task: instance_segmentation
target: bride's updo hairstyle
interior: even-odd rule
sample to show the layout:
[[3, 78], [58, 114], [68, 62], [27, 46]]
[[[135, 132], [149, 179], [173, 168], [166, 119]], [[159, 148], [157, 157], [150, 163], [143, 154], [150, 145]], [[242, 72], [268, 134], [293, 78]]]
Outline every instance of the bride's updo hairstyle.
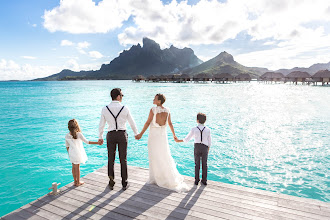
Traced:
[[156, 95], [159, 101], [160, 99], [161, 103], [162, 105], [166, 100], [166, 99], [164, 95], [159, 93], [160, 94], [156, 94]]
[[72, 138], [77, 139], [77, 132], [81, 132], [81, 130], [77, 120], [75, 119], [73, 119], [69, 121], [68, 124], [68, 128], [70, 132], [70, 134], [74, 137]]

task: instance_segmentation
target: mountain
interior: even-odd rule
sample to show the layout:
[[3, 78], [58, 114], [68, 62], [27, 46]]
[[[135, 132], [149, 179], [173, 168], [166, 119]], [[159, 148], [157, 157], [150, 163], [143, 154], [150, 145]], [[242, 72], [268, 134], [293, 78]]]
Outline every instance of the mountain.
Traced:
[[330, 70], [330, 62], [326, 63], [322, 63], [314, 64], [311, 66], [307, 68], [303, 68], [297, 67], [290, 69], [280, 69], [275, 72], [280, 72], [284, 74], [285, 75], [289, 74], [290, 72], [297, 71], [306, 72], [312, 75], [319, 71], [320, 70], [326, 70], [326, 69]]
[[143, 48], [140, 44], [134, 45], [128, 50], [124, 50], [118, 57], [114, 59], [108, 64], [103, 64], [99, 70], [93, 71], [84, 71], [76, 72], [69, 70], [63, 70], [59, 73], [38, 80], [59, 80], [82, 79], [130, 79], [136, 75], [155, 75], [166, 74], [181, 71], [198, 65], [203, 62], [195, 55], [193, 50], [189, 48], [180, 49], [173, 46], [173, 45], [169, 48], [162, 50], [156, 42], [148, 38], [143, 38]]
[[187, 74], [194, 75], [202, 72], [205, 73], [213, 74], [220, 73], [229, 73], [234, 76], [236, 76], [242, 73], [247, 73], [251, 75], [252, 76], [257, 77], [264, 73], [268, 71], [269, 70], [265, 68], [251, 67], [246, 67], [240, 64], [234, 60], [233, 56], [225, 51], [224, 51], [215, 57], [203, 63], [198, 66], [188, 69], [184, 71], [183, 72]]

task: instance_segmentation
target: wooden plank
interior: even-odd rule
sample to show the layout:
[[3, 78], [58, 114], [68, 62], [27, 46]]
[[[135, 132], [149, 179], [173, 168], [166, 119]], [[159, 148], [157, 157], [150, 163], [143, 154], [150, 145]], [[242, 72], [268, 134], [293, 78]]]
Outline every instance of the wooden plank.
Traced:
[[[323, 219], [327, 219], [322, 216], [323, 215], [328, 217], [329, 216], [327, 212], [322, 212], [324, 213], [317, 212], [317, 210], [307, 209], [309, 210], [304, 209], [298, 210], [292, 210], [288, 208], [289, 209], [281, 209], [284, 207], [279, 206], [275, 208], [278, 210], [280, 210], [295, 214], [298, 216], [302, 216], [302, 217], [306, 215], [307, 218]], [[278, 197], [278, 194], [277, 193], [262, 191], [263, 190], [249, 189], [247, 190], [250, 191], [252, 190], [258, 193], [250, 192], [253, 194], [260, 194], [258, 195], [268, 194], [265, 196], [268, 196], [272, 194], [277, 197]], [[321, 203], [325, 208], [329, 204], [325, 203], [325, 204], [322, 202], [316, 201], [317, 204]], [[134, 179], [139, 178], [134, 176], [134, 175], [138, 172], [134, 172], [135, 174], [132, 174]], [[240, 189], [241, 192], [243, 188], [244, 190], [244, 187], [237, 187], [242, 189]], [[135, 170], [144, 170], [140, 168], [139, 168]], [[316, 216], [312, 214], [316, 214], [321, 216], [317, 216]], [[210, 188], [209, 185], [205, 188]], [[298, 199], [294, 197], [293, 199], [297, 200]], [[98, 172], [96, 172], [96, 174], [101, 174]], [[107, 170], [103, 168], [104, 172], [105, 171]], [[230, 186], [230, 188], [233, 188], [233, 186]], [[289, 198], [291, 197], [293, 196], [289, 196]], [[135, 169], [134, 166], [133, 169]], [[102, 171], [102, 169], [99, 170]], [[278, 200], [278, 199], [279, 198], [275, 199]], [[213, 180], [212, 183], [213, 185]], [[305, 201], [307, 200], [302, 200]]]
[[208, 181], [208, 186], [193, 186], [194, 178], [185, 176], [185, 181], [191, 188], [187, 193], [179, 193], [153, 185], [146, 184], [149, 173], [148, 169], [129, 166], [128, 171], [129, 181], [131, 185], [127, 191], [121, 191], [120, 165], [116, 164], [115, 168], [116, 184], [114, 190], [109, 190], [108, 185], [107, 167], [105, 166], [83, 177], [84, 185], [79, 187], [74, 187], [71, 183], [61, 188], [61, 194], [57, 196], [46, 195], [2, 217], [1, 219], [111, 219], [171, 219], [175, 220], [182, 219], [190, 219], [194, 220], [209, 219], [305, 219], [330, 219], [330, 204], [320, 201], [286, 195], [219, 182]]
[[[204, 204], [203, 209], [212, 207], [212, 205], [210, 205], [210, 203], [219, 202], [219, 200], [216, 199], [212, 201], [208, 201], [207, 203], [202, 204], [203, 206]], [[152, 192], [152, 187], [156, 188], [159, 191], [159, 187], [151, 185], [150, 186], [147, 191], [143, 192], [149, 194]], [[254, 210], [253, 215], [256, 217], [253, 217], [254, 219], [257, 218], [258, 215], [257, 214], [261, 214], [262, 216], [267, 217], [262, 213], [258, 213], [258, 211], [256, 215], [256, 213]], [[242, 212], [244, 208], [245, 210], [244, 206], [240, 206], [242, 207], [238, 207], [239, 208], [241, 212]], [[180, 195], [180, 194], [174, 193], [174, 194], [171, 195], [175, 196]], [[219, 207], [217, 207], [213, 210], [219, 210]], [[250, 214], [253, 212], [247, 212], [247, 214], [250, 213]], [[220, 205], [221, 204], [223, 205], [221, 201], [220, 200]], [[182, 195], [184, 196], [186, 194], [181, 194]], [[171, 198], [170, 196], [166, 198]], [[236, 207], [232, 209], [236, 210], [234, 209], [236, 209]], [[93, 179], [90, 180], [93, 181]], [[158, 193], [159, 193], [159, 192], [155, 192]], [[202, 199], [201, 202], [203, 201]], [[85, 180], [87, 180], [86, 178]], [[87, 186], [88, 188], [88, 185]], [[287, 218], [287, 215], [286, 216]]]
[[[130, 190], [125, 191], [125, 193], [122, 193], [121, 196], [111, 201], [112, 202], [119, 202], [119, 204], [117, 203], [119, 206], [121, 202], [125, 202], [125, 204], [128, 204], [133, 206], [136, 205], [140, 207], [146, 206], [149, 210], [147, 211], [150, 212], [150, 210], [153, 212], [151, 216], [149, 217], [158, 218], [157, 216], [161, 213], [167, 214], [159, 217], [159, 219], [163, 219], [167, 217], [167, 216], [171, 211], [173, 209], [171, 209], [167, 211], [166, 210], [163, 204], [160, 206], [157, 205], [157, 201], [152, 201], [152, 198], [146, 198], [151, 201], [153, 202], [147, 203], [146, 204], [146, 200], [140, 200], [138, 204], [137, 202], [136, 204], [137, 200], [134, 199], [143, 199], [143, 198], [136, 195], [135, 194], [135, 198], [131, 198], [131, 194], [129, 193], [135, 193]], [[79, 190], [84, 191], [86, 190], [86, 193], [97, 192], [97, 190], [93, 189], [92, 190], [88, 188], [89, 189], [83, 189], [81, 186]], [[180, 216], [179, 219], [182, 219], [183, 216]], [[90, 195], [84, 195], [88, 197]], [[103, 200], [97, 200], [101, 202]], [[146, 213], [144, 214], [148, 215], [150, 214]], [[124, 194], [128, 194], [126, 195], [124, 197]], [[159, 207], [158, 209], [156, 208]], [[181, 213], [176, 213], [179, 214]]]
[[[205, 208], [210, 208], [214, 206], [210, 205], [211, 204], [217, 204], [217, 206], [214, 210], [219, 210], [219, 208], [224, 209], [224, 208], [235, 211], [235, 214], [238, 215], [242, 212], [247, 214], [254, 215], [253, 219], [260, 217], [267, 218], [269, 218], [269, 214], [278, 219], [289, 219], [291, 216], [293, 220], [299, 218], [295, 215], [291, 215], [290, 213], [286, 213], [276, 212], [276, 208], [275, 206], [275, 210], [269, 210], [251, 206], [251, 210], [246, 209], [247, 205], [241, 202], [237, 202], [229, 201], [227, 203], [222, 201], [217, 198], [215, 198], [209, 197], [211, 198], [203, 199], [198, 203], [195, 205], [199, 205]], [[147, 193], [154, 191], [150, 188], [146, 193]], [[308, 219], [310, 218], [298, 217], [301, 219]], [[174, 196], [178, 196], [181, 194], [174, 194]], [[154, 186], [156, 189], [160, 187]], [[153, 187], [152, 185], [149, 187]], [[247, 218], [247, 216], [244, 217]]]

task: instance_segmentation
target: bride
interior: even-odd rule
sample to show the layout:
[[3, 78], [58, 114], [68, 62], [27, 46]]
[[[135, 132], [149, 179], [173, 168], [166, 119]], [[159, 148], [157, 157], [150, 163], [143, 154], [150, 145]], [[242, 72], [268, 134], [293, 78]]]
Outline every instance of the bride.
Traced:
[[168, 143], [167, 131], [166, 128], [168, 124], [172, 132], [174, 138], [176, 138], [172, 122], [169, 108], [164, 107], [163, 104], [166, 100], [164, 94], [157, 94], [154, 99], [153, 102], [156, 106], [151, 109], [147, 121], [144, 126], [140, 134], [135, 138], [140, 139], [149, 126], [150, 125], [148, 141], [149, 167], [149, 179], [148, 183], [158, 185], [158, 186], [177, 191], [178, 192], [183, 192], [188, 190], [187, 186], [184, 182], [184, 178], [178, 171], [175, 163], [171, 155], [170, 150]]

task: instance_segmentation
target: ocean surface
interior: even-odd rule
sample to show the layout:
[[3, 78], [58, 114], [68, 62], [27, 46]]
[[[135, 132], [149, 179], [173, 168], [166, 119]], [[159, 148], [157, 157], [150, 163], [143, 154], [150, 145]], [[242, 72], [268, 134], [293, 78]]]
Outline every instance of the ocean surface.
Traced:
[[[46, 194], [52, 182], [60, 182], [63, 186], [72, 182], [71, 166], [65, 146], [64, 136], [67, 132], [67, 122], [74, 117], [79, 121], [83, 133], [88, 140], [95, 142], [98, 138], [98, 126], [102, 107], [110, 102], [110, 90], [115, 87], [121, 87], [124, 95], [123, 102], [130, 109], [140, 132], [147, 118], [156, 93], [164, 93], [167, 99], [164, 105], [171, 109], [171, 116], [178, 138], [183, 138], [196, 124], [196, 113], [201, 112], [208, 114], [206, 124], [212, 131], [213, 144], [210, 149], [208, 161], [208, 179], [260, 189], [329, 202], [330, 198], [329, 186], [330, 182], [330, 87], [282, 84], [261, 84], [257, 82], [229, 84], [163, 83], [136, 83], [129, 81], [67, 81], [63, 82], [0, 82], [0, 217]], [[194, 176], [193, 142], [185, 143], [175, 143], [168, 127], [169, 141], [172, 155], [181, 174]], [[147, 131], [140, 141], [136, 141], [132, 131], [127, 124], [129, 137], [128, 156], [128, 165], [148, 168]], [[107, 164], [107, 150], [105, 144], [101, 146], [95, 145], [84, 145], [88, 158], [87, 164], [81, 165], [81, 176], [85, 175]]]

